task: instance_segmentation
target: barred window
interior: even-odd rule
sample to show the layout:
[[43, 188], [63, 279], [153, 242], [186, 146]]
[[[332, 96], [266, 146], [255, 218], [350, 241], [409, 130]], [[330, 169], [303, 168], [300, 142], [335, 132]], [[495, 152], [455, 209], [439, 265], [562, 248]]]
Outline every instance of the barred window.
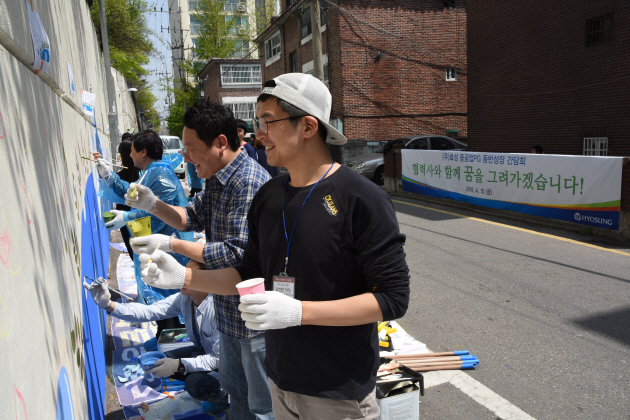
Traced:
[[222, 85], [250, 84], [257, 85], [262, 85], [261, 66], [258, 64], [239, 64], [235, 65], [227, 64], [221, 64], [221, 79]]
[[236, 119], [241, 119], [247, 121], [252, 120], [255, 116], [257, 103], [253, 102], [247, 103], [232, 103], [226, 104], [232, 111]]
[[601, 17], [593, 19], [587, 21], [587, 45], [592, 45], [606, 42], [611, 41], [612, 37], [612, 14], [607, 16]]
[[267, 61], [274, 57], [279, 55], [281, 51], [280, 32], [278, 31], [272, 35], [269, 39], [265, 41], [265, 55]]

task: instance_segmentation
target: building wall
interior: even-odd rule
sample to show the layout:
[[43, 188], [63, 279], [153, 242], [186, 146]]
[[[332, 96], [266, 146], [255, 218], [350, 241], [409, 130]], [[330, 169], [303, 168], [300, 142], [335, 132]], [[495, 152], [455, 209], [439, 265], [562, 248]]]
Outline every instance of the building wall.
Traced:
[[[366, 141], [386, 140], [413, 134], [445, 134], [447, 130], [458, 130], [460, 138], [467, 138], [466, 95], [467, 74], [466, 47], [466, 0], [456, 0], [456, 7], [444, 8], [444, 1], [433, 0], [420, 2], [411, 0], [362, 2], [358, 0], [351, 0], [340, 3], [328, 3], [328, 23], [322, 35], [322, 51], [329, 56], [329, 88], [333, 97], [332, 118], [342, 118], [344, 133], [350, 139], [362, 139]], [[300, 65], [312, 60], [312, 41], [301, 44], [300, 23], [297, 11], [299, 3], [288, 9], [294, 14], [282, 26], [282, 59], [266, 67], [263, 57], [263, 81], [289, 71], [289, 53], [297, 51]], [[447, 67], [457, 68], [457, 81], [449, 82], [445, 80]], [[267, 39], [273, 32], [267, 32], [262, 40]]]
[[[469, 99], [469, 149], [477, 151], [508, 152], [529, 152], [534, 144], [542, 145], [546, 153], [565, 154], [583, 154], [583, 137], [608, 137], [610, 156], [630, 156], [630, 120], [627, 115], [630, 104], [630, 77], [628, 79], [630, 30], [630, 9], [627, 1], [617, 0], [597, 1], [583, 0], [554, 4], [536, 1], [507, 2], [498, 0], [489, 0], [482, 2], [471, 2], [469, 7], [468, 26], [470, 66]], [[613, 14], [612, 41], [597, 45], [586, 46], [587, 19]]]
[[[96, 195], [98, 176], [92, 163], [80, 157], [91, 157], [91, 151], [97, 150], [109, 158], [106, 73], [94, 26], [85, 1], [66, 0], [25, 2], [0, 0], [0, 184], [3, 188], [0, 203], [0, 353], [4, 361], [2, 375], [4, 385], [0, 399], [5, 419], [103, 419], [105, 398], [104, 311], [96, 307], [82, 286], [83, 275], [108, 277], [109, 234], [102, 223], [101, 212], [109, 208]], [[32, 70], [33, 47], [26, 7], [31, 4], [39, 15], [50, 42], [50, 65], [47, 73], [34, 74]], [[95, 119], [85, 117], [81, 109], [81, 89], [95, 93]], [[75, 94], [70, 94], [68, 64], [74, 76]]]

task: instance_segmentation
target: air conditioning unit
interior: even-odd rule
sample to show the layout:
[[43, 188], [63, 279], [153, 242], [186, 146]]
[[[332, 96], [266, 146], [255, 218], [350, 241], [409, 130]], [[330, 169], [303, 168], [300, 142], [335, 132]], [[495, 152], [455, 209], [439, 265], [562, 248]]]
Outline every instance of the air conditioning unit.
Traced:
[[246, 10], [246, 5], [244, 4], [241, 4], [237, 5], [237, 10], [240, 12], [245, 12]]

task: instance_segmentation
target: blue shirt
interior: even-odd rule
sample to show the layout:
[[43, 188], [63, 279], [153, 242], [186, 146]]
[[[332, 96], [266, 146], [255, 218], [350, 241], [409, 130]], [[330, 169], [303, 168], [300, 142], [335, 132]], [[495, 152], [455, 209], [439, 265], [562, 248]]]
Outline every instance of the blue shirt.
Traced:
[[[241, 151], [234, 159], [218, 172], [207, 179], [204, 191], [196, 195], [193, 201], [186, 207], [187, 219], [186, 231], [205, 231], [207, 241], [202, 252], [206, 269], [218, 269], [234, 267], [240, 263], [248, 238], [247, 215], [253, 198], [260, 187], [270, 179], [267, 171]], [[226, 296], [214, 295], [214, 301], [218, 330], [230, 337], [239, 339], [253, 337], [263, 332], [247, 329], [238, 309], [239, 296]]]
[[[187, 373], [202, 371], [210, 371], [218, 369], [219, 345], [219, 337], [217, 329], [213, 304], [213, 295], [209, 293], [199, 307], [194, 306], [192, 299], [188, 296], [178, 293], [151, 305], [146, 305], [135, 303], [124, 304], [116, 302], [111, 315], [126, 321], [143, 322], [166, 319], [182, 315], [185, 321], [186, 330], [192, 342], [206, 353], [195, 358], [181, 358], [182, 363], [186, 368]], [[199, 343], [193, 329], [193, 321], [197, 324], [196, 330], [200, 338]]]

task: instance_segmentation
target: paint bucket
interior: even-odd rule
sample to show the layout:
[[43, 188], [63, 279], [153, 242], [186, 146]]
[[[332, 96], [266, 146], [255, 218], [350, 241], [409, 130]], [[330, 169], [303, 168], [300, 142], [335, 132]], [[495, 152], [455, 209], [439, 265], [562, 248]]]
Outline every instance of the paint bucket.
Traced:
[[105, 223], [109, 223], [110, 222], [116, 217], [114, 213], [110, 212], [103, 212], [102, 215], [103, 219]]
[[148, 236], [152, 234], [151, 227], [151, 216], [147, 216], [142, 218], [141, 218], [130, 221], [126, 223], [129, 229], [132, 236], [137, 237]]
[[251, 294], [265, 294], [265, 289], [264, 278], [256, 278], [244, 281], [243, 281], [236, 285], [240, 296]]

